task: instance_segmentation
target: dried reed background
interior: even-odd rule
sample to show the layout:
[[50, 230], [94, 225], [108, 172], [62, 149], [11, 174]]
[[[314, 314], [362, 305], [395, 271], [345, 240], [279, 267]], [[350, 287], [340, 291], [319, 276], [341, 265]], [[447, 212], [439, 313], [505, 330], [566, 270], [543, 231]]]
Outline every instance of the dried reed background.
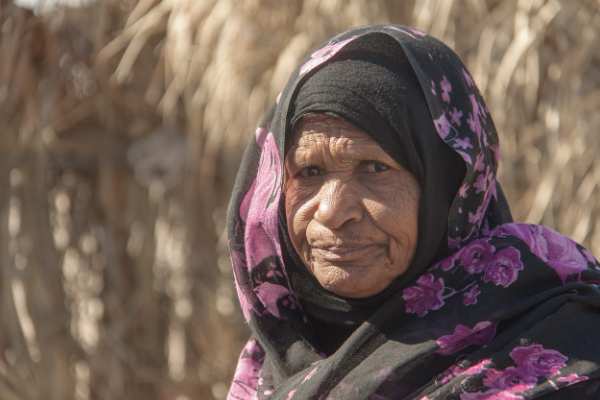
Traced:
[[141, 399], [174, 400], [224, 398], [241, 344], [248, 334], [238, 310], [226, 247], [225, 209], [242, 151], [266, 107], [274, 100], [295, 64], [314, 47], [341, 30], [363, 24], [391, 22], [405, 24], [430, 32], [456, 49], [474, 74], [493, 114], [502, 140], [501, 179], [517, 220], [544, 224], [570, 236], [600, 255], [599, 139], [600, 123], [600, 17], [598, 0], [426, 0], [417, 1], [317, 0], [291, 1], [255, 0], [100, 0], [88, 7], [56, 9], [39, 16], [13, 5], [11, 0], [0, 0], [0, 399]]

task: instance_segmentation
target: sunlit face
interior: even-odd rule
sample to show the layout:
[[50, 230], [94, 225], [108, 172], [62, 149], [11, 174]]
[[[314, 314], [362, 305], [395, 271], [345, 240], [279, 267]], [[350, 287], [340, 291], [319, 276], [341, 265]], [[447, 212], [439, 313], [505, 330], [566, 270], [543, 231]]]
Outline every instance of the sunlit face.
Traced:
[[285, 158], [285, 179], [286, 213], [289, 232], [294, 247], [309, 270], [326, 289], [344, 297], [363, 298], [377, 294], [408, 269], [417, 247], [420, 188], [414, 176], [395, 161], [372, 139], [361, 130], [336, 118], [323, 115], [302, 117], [294, 130], [292, 144]]

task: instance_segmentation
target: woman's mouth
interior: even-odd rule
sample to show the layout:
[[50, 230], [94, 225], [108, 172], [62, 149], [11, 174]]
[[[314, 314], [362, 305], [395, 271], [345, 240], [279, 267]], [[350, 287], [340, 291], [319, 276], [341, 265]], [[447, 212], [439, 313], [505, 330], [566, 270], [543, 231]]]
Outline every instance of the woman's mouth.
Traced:
[[353, 261], [365, 257], [370, 252], [374, 250], [374, 247], [379, 246], [378, 244], [363, 244], [365, 245], [347, 246], [348, 245], [341, 246], [337, 245], [329, 246], [311, 246], [312, 257], [330, 262], [342, 262]]

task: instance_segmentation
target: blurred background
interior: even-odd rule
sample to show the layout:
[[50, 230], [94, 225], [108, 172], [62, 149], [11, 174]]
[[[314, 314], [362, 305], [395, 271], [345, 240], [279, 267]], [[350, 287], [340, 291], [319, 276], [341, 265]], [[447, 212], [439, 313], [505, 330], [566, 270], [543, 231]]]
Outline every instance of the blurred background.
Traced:
[[267, 107], [273, 102], [295, 65], [320, 43], [346, 28], [373, 23], [400, 23], [426, 31], [453, 47], [466, 63], [484, 95], [501, 136], [500, 178], [517, 221], [540, 223], [564, 233], [600, 255], [600, 112], [600, 0], [290, 0], [146, 0], [26, 1], [0, 0], [0, 399], [135, 399], [160, 400], [224, 399], [240, 350], [249, 333], [237, 303], [227, 249], [224, 214], [242, 153]]

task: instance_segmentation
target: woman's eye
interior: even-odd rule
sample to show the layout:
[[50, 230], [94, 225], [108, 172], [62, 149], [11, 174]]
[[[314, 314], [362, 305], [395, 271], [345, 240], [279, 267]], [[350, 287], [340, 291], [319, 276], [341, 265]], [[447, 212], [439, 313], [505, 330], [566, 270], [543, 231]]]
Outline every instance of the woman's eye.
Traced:
[[317, 176], [322, 174], [322, 170], [319, 168], [314, 166], [310, 166], [300, 171], [300, 176], [305, 177], [310, 177]]
[[366, 168], [367, 172], [382, 172], [387, 171], [390, 167], [387, 165], [383, 163], [379, 162], [370, 162], [366, 163]]

